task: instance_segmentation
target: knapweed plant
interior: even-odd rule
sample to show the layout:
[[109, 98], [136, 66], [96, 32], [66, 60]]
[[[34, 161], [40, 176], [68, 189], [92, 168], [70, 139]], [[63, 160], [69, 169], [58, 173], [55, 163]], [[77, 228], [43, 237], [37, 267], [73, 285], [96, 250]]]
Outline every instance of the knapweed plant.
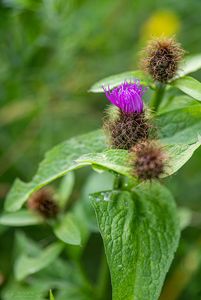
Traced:
[[[178, 171], [191, 157], [201, 143], [201, 83], [187, 75], [201, 68], [201, 55], [187, 56], [179, 43], [173, 38], [162, 38], [151, 40], [141, 54], [139, 60], [139, 70], [123, 73], [105, 78], [92, 86], [90, 92], [101, 93], [108, 99], [108, 107], [103, 114], [103, 128], [68, 140], [50, 150], [46, 155], [32, 181], [25, 183], [17, 178], [5, 201], [5, 212], [0, 219], [1, 224], [21, 226], [44, 224], [50, 227], [54, 235], [52, 243], [39, 249], [23, 236], [17, 236], [24, 246], [17, 259], [14, 268], [14, 275], [17, 281], [27, 284], [38, 281], [36, 274], [49, 268], [58, 280], [48, 279], [46, 286], [40, 286], [41, 291], [52, 289], [56, 300], [66, 299], [107, 299], [108, 282], [111, 278], [112, 300], [159, 300], [162, 287], [178, 246], [182, 226], [179, 217], [179, 210], [171, 193], [164, 185], [164, 179]], [[85, 270], [81, 269], [81, 260], [91, 233], [99, 231], [103, 240], [107, 260], [95, 268], [97, 274], [95, 283], [84, 276]], [[87, 199], [69, 203], [68, 199], [73, 185], [73, 175], [72, 171], [90, 165], [100, 181], [106, 177], [106, 185], [99, 183], [97, 188], [90, 183], [85, 194], [91, 193]], [[61, 184], [54, 187], [45, 187], [62, 176]], [[64, 261], [63, 252], [68, 253], [68, 262]], [[110, 277], [106, 274], [109, 267]]]

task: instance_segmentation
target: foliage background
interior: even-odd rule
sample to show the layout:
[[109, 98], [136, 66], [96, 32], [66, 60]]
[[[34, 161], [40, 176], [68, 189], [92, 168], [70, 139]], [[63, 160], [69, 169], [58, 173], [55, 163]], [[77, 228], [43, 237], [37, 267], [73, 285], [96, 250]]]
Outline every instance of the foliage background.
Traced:
[[[147, 0], [137, 1], [125, 0], [105, 0], [99, 1], [85, 0], [3, 0], [0, 3], [0, 171], [1, 178], [0, 185], [1, 208], [6, 193], [15, 178], [19, 177], [26, 181], [30, 180], [46, 150], [58, 143], [74, 135], [86, 132], [100, 127], [102, 123], [103, 110], [108, 104], [104, 96], [87, 92], [91, 84], [101, 78], [113, 74], [137, 68], [138, 62], [137, 54], [150, 35], [167, 34], [176, 34], [186, 51], [193, 54], [201, 51], [200, 29], [201, 25], [201, 2], [197, 0], [183, 1], [165, 0], [161, 1]], [[168, 296], [165, 291], [161, 299], [197, 300], [201, 298], [201, 290], [200, 286], [201, 272], [200, 264], [201, 254], [200, 244], [201, 206], [200, 202], [201, 198], [200, 180], [201, 176], [201, 150], [198, 150], [192, 160], [175, 175], [166, 181], [180, 205], [190, 207], [195, 211], [194, 224], [183, 232], [179, 250], [177, 254], [178, 262], [186, 262], [186, 269], [177, 274], [175, 270], [179, 270], [179, 263], [175, 264], [170, 273], [174, 276], [174, 282], [168, 281]], [[14, 229], [1, 229], [0, 270], [0, 280], [3, 286], [12, 274], [14, 245], [13, 246]], [[73, 198], [78, 198], [88, 170], [82, 170], [77, 173]], [[39, 237], [36, 229], [27, 231], [30, 236], [37, 240], [43, 238], [43, 232]], [[92, 247], [99, 249], [101, 242], [92, 240]], [[183, 284], [182, 288], [178, 295], [174, 298], [178, 286]], [[191, 259], [188, 260], [189, 251], [193, 253]], [[201, 73], [197, 72], [196, 77], [201, 79]], [[186, 273], [190, 274], [186, 281]], [[92, 263], [90, 269], [94, 272]], [[194, 267], [192, 271], [192, 260]]]

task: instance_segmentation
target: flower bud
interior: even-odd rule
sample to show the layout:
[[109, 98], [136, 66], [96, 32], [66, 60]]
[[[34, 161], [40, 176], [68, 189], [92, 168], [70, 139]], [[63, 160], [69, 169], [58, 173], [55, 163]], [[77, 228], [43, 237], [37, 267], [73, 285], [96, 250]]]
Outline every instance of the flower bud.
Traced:
[[161, 146], [156, 143], [156, 142], [146, 140], [148, 141], [143, 141], [139, 143], [134, 147], [131, 150], [131, 165], [132, 163], [134, 169], [133, 173], [141, 180], [149, 180], [158, 179], [164, 174], [166, 159], [166, 157]]
[[179, 43], [178, 43], [172, 38], [157, 38], [150, 41], [147, 46], [142, 52], [141, 66], [143, 70], [150, 74], [154, 80], [162, 83], [166, 83], [170, 80], [175, 76], [178, 69], [179, 63], [183, 57], [184, 51], [181, 47]]
[[38, 213], [44, 217], [45, 218], [56, 218], [57, 215], [59, 211], [59, 208], [53, 197], [52, 191], [50, 189], [46, 189], [44, 188], [32, 194], [29, 200], [28, 201], [28, 207], [29, 209]]

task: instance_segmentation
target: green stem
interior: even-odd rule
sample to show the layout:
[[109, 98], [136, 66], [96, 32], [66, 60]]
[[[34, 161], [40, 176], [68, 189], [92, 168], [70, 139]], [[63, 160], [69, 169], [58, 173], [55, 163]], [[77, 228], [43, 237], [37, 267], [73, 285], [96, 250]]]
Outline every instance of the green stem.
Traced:
[[117, 190], [122, 188], [123, 182], [123, 176], [119, 174], [118, 173], [115, 177], [113, 186], [114, 187], [112, 188]]
[[156, 87], [156, 91], [151, 100], [150, 104], [150, 108], [154, 111], [156, 112], [157, 111], [162, 99], [164, 95], [165, 89], [165, 85], [161, 83], [158, 83]]
[[97, 285], [97, 299], [100, 300], [106, 299], [106, 294], [108, 285], [109, 275], [109, 270], [106, 258], [104, 251], [103, 252], [103, 253], [101, 261], [99, 275]]

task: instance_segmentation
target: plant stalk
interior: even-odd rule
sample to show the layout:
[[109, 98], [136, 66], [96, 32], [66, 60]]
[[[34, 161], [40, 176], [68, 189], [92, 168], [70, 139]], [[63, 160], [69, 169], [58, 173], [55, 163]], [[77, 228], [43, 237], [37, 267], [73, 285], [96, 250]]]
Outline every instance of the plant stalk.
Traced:
[[120, 190], [122, 188], [123, 182], [123, 176], [119, 174], [116, 174], [114, 181], [113, 188], [113, 189], [118, 190]]
[[157, 111], [159, 107], [161, 102], [164, 95], [165, 89], [165, 85], [162, 83], [158, 83], [156, 87], [156, 91], [153, 96], [150, 103], [150, 108], [154, 111], [156, 112]]

